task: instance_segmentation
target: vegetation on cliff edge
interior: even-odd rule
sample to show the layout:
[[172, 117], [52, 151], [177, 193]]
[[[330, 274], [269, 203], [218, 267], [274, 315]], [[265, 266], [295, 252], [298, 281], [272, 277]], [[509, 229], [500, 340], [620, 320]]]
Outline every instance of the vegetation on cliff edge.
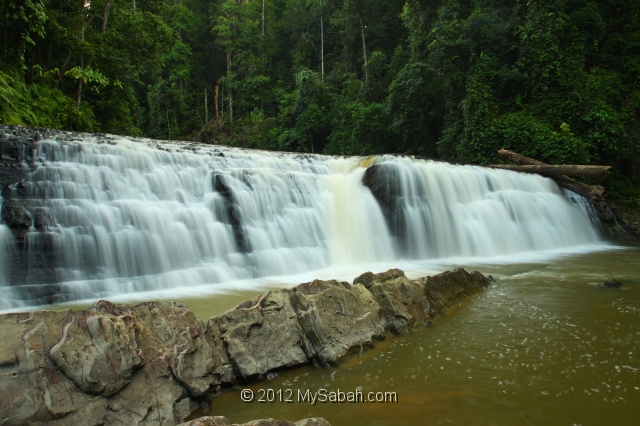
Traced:
[[553, 2], [436, 0], [126, 0], [6, 0], [0, 6], [0, 122], [171, 139], [188, 139], [275, 150], [353, 155], [389, 152], [416, 154], [444, 160], [477, 163], [495, 162], [498, 148], [511, 149], [549, 163], [607, 164], [616, 167], [607, 188], [618, 197], [636, 201], [640, 172], [640, 2], [563, 0]]

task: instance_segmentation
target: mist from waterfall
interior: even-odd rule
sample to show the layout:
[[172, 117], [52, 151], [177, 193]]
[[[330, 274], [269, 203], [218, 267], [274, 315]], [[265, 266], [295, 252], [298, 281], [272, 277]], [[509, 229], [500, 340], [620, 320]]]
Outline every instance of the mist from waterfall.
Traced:
[[[112, 297], [117, 295], [214, 285], [223, 286], [241, 280], [303, 274], [329, 267], [336, 268], [400, 261], [493, 256], [601, 243], [585, 205], [573, 201], [549, 179], [506, 171], [389, 156], [370, 158], [346, 158], [254, 151], [184, 143], [164, 143], [115, 137], [88, 137], [80, 142], [42, 141], [33, 156], [40, 161], [23, 185], [21, 199], [37, 222], [25, 235], [22, 253], [17, 253], [8, 228], [0, 224], [0, 310], [25, 305]], [[398, 192], [391, 217], [386, 213], [362, 179], [368, 167], [381, 166], [390, 173]], [[10, 273], [11, 256], [24, 256], [25, 271]]]

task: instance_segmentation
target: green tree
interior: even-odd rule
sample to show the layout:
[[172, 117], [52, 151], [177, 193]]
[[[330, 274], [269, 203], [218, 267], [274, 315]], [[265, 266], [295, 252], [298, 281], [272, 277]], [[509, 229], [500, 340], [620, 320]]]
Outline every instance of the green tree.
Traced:
[[47, 20], [47, 16], [45, 4], [44, 0], [4, 0], [0, 6], [0, 16], [2, 16], [4, 41], [3, 46], [2, 62], [5, 67], [19, 69], [25, 66], [25, 56], [27, 48], [36, 44], [36, 40], [44, 38], [46, 33], [45, 24]]
[[437, 148], [436, 144], [443, 130], [444, 116], [444, 100], [440, 85], [440, 80], [436, 71], [427, 64], [418, 62], [406, 65], [398, 74], [390, 87], [387, 102], [388, 113], [391, 118], [390, 128], [398, 138], [398, 151], [409, 152], [427, 156], [433, 158], [437, 158]]

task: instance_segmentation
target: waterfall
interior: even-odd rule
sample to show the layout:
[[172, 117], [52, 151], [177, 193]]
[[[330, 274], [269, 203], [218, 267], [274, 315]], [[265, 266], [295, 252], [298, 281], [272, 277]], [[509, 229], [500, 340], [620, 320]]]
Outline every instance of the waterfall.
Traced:
[[[14, 249], [8, 227], [0, 224], [0, 246], [4, 254], [0, 261], [0, 310], [21, 305], [41, 304], [185, 287], [216, 285], [262, 277], [299, 274], [334, 266], [396, 261], [402, 259], [435, 259], [456, 256], [489, 256], [598, 243], [598, 232], [582, 206], [574, 202], [549, 179], [506, 171], [389, 156], [369, 158], [345, 158], [255, 151], [176, 142], [164, 143], [141, 139], [88, 136], [80, 142], [44, 140], [35, 149], [33, 170], [14, 194], [28, 210], [34, 222], [25, 235], [20, 254]], [[9, 274], [10, 257], [23, 257], [24, 270]]]
[[375, 179], [384, 182], [384, 188], [373, 187], [388, 210], [387, 215], [398, 238], [397, 252], [413, 258], [438, 258], [456, 256], [490, 256], [518, 252], [543, 250], [590, 243], [598, 240], [598, 233], [590, 221], [592, 216], [586, 211], [588, 203], [580, 197], [570, 197], [551, 180], [540, 176], [472, 166], [456, 166], [439, 162], [416, 161], [409, 158], [387, 158], [380, 159]]
[[[7, 278], [10, 274], [12, 260], [16, 255], [15, 238], [9, 227], [2, 223], [0, 218], [0, 309], [5, 309], [11, 306], [6, 301], [16, 298], [16, 295]], [[3, 199], [0, 195], [0, 211], [3, 204]]]
[[[11, 264], [11, 260], [16, 254], [14, 237], [10, 229], [5, 224], [0, 224], [0, 292], [7, 291], [8, 282], [7, 277], [9, 275]], [[0, 206], [2, 203], [2, 199], [0, 196]]]

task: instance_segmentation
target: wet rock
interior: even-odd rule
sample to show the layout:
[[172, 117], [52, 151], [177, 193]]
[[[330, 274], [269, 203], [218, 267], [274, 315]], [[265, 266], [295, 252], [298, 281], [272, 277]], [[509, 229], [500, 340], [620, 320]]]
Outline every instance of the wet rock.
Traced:
[[349, 353], [362, 350], [363, 346], [371, 344], [374, 339], [382, 339], [385, 334], [380, 308], [371, 294], [362, 285], [352, 286], [345, 282], [316, 280], [288, 290], [272, 291], [248, 301], [221, 315], [210, 319], [209, 324], [210, 329], [219, 331], [232, 362], [240, 378], [246, 381], [279, 368], [299, 365], [313, 361], [324, 363], [336, 362]]
[[216, 317], [210, 319], [209, 328], [219, 330], [230, 358], [240, 377], [246, 380], [262, 375], [274, 369], [302, 364], [308, 361], [307, 356], [303, 348], [303, 331], [298, 319], [297, 313], [291, 303], [289, 289], [288, 290], [271, 291], [239, 305], [234, 309]]
[[2, 220], [4, 223], [15, 231], [21, 231], [23, 234], [31, 226], [33, 221], [31, 215], [24, 206], [23, 206], [11, 199], [6, 199], [2, 206]]
[[220, 416], [213, 417], [207, 416], [208, 417], [203, 417], [178, 425], [179, 426], [233, 426], [231, 425], [240, 426], [330, 426], [330, 423], [325, 419], [320, 417], [304, 419], [297, 422], [284, 421], [271, 419], [254, 420], [240, 425], [231, 423], [226, 417]]
[[0, 315], [0, 424], [29, 424], [33, 423], [76, 424], [172, 425], [184, 421], [205, 399], [205, 393], [216, 390], [215, 385], [230, 379], [230, 367], [220, 341], [214, 342], [204, 323], [182, 305], [170, 302], [145, 303], [131, 307], [102, 301], [83, 311], [63, 311]]
[[430, 308], [433, 313], [434, 318], [443, 316], [451, 305], [456, 302], [479, 292], [490, 285], [491, 281], [489, 278], [476, 271], [470, 273], [461, 268], [457, 268], [452, 271], [446, 271], [436, 275], [422, 278], [416, 281], [425, 285], [425, 293], [429, 302]]
[[176, 379], [187, 389], [192, 396], [199, 397], [205, 394], [211, 388], [231, 380], [231, 368], [221, 342], [214, 340], [211, 334], [207, 333], [207, 327], [203, 321], [199, 319], [185, 306], [174, 302], [147, 302], [130, 308], [138, 320], [137, 337], [140, 343], [140, 348], [147, 358], [161, 358], [166, 361]]
[[58, 368], [82, 390], [87, 393], [96, 395], [103, 394], [107, 397], [116, 393], [130, 382], [133, 372], [141, 368], [144, 362], [135, 340], [134, 318], [130, 315], [113, 316], [101, 315], [92, 315], [92, 311], [88, 311], [80, 318], [72, 317], [64, 327], [61, 338], [50, 350], [50, 356]]
[[213, 187], [223, 198], [228, 219], [233, 231], [235, 241], [239, 251], [245, 253], [250, 251], [247, 240], [245, 237], [242, 225], [242, 217], [239, 206], [226, 176], [219, 174], [213, 175]]
[[59, 370], [49, 357], [50, 350], [57, 342], [63, 333], [65, 325], [73, 321], [74, 317], [70, 310], [56, 312], [42, 312], [19, 314], [9, 314], [0, 316], [0, 393], [0, 424], [11, 425], [30, 424], [40, 422], [52, 422], [62, 418], [69, 418], [73, 413], [84, 412], [84, 424], [97, 424], [98, 418], [87, 410], [94, 408], [99, 412], [103, 412], [105, 405], [102, 400], [81, 391], [72, 380]]
[[371, 192], [378, 203], [382, 211], [391, 232], [396, 237], [403, 238], [406, 230], [402, 210], [395, 208], [401, 193], [399, 176], [394, 164], [388, 164], [385, 163], [372, 165], [366, 169], [362, 182]]
[[613, 278], [610, 278], [606, 280], [601, 284], [601, 287], [608, 288], [619, 288], [623, 286], [622, 282], [618, 280]]
[[374, 339], [381, 339], [385, 337], [384, 321], [380, 306], [369, 291], [362, 285], [352, 285], [334, 280], [326, 281], [315, 280], [309, 283], [301, 284], [294, 288], [291, 297], [292, 303], [297, 312], [305, 336], [304, 340], [305, 350], [309, 357], [322, 363], [334, 363], [355, 350], [361, 351], [364, 346], [372, 344]]
[[38, 208], [35, 213], [34, 223], [35, 229], [42, 231], [47, 229], [56, 225], [56, 222], [49, 208]]
[[[238, 381], [247, 381], [271, 374], [277, 369], [309, 363], [331, 364], [386, 336], [388, 330], [396, 332], [443, 315], [451, 304], [486, 287], [490, 281], [480, 274], [458, 270], [414, 281], [409, 281], [401, 270], [392, 270], [379, 274], [366, 273], [356, 279], [353, 285], [335, 280], [304, 283], [292, 289], [268, 292], [204, 323], [183, 305], [173, 302], [149, 302], [131, 306], [99, 301], [86, 310], [25, 313], [0, 315], [0, 425], [35, 424], [65, 425], [72, 424], [103, 425], [175, 425], [209, 402], [211, 394]], [[295, 425], [327, 425], [325, 419], [305, 419]], [[291, 424], [268, 419], [246, 423], [250, 425]], [[204, 418], [200, 424], [223, 424], [221, 418]]]
[[183, 423], [177, 426], [230, 426], [231, 422], [226, 417], [222, 416], [204, 416], [206, 417], [201, 417], [197, 419], [192, 420], [188, 422]]
[[417, 323], [430, 322], [433, 318], [428, 300], [425, 293], [423, 284], [412, 282], [405, 276], [404, 272], [398, 269], [393, 269], [383, 273], [375, 274], [368, 272], [356, 278], [353, 284], [362, 284], [369, 290], [380, 305], [386, 322], [385, 327], [394, 334], [398, 334]]

